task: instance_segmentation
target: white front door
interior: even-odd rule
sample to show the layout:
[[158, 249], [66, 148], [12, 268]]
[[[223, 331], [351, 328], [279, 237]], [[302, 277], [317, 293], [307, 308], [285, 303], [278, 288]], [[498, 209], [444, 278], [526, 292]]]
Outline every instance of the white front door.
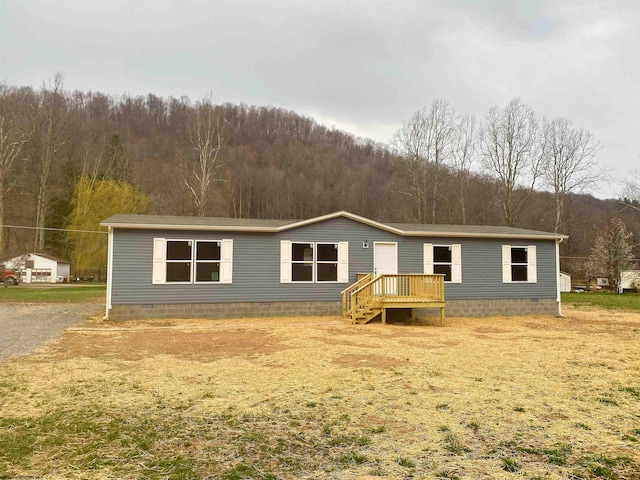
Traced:
[[[397, 243], [374, 243], [374, 277], [385, 274], [397, 274]], [[385, 280], [384, 291], [386, 295], [395, 294], [397, 287], [397, 283], [395, 278], [387, 278]], [[376, 282], [374, 294], [379, 295], [382, 293], [382, 285]]]
[[385, 274], [397, 274], [397, 243], [374, 243], [374, 276]]

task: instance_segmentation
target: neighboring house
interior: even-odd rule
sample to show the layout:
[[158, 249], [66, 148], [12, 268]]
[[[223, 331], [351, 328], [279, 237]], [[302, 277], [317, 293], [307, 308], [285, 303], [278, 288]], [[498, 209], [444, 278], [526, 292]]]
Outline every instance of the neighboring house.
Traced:
[[571, 275], [567, 273], [563, 272], [560, 272], [559, 277], [559, 284], [560, 292], [571, 292], [572, 288], [571, 279]]
[[30, 253], [15, 257], [4, 262], [7, 266], [14, 269], [20, 273], [20, 278], [22, 283], [60, 283], [69, 281], [70, 271], [70, 263], [65, 260], [41, 253]]
[[108, 228], [107, 313], [110, 319], [209, 317], [218, 318], [339, 314], [341, 310], [341, 292], [364, 274], [443, 274], [447, 315], [471, 315], [475, 316], [536, 314], [555, 315], [560, 314], [559, 275], [559, 245], [566, 235], [506, 227], [382, 223], [346, 212], [337, 212], [301, 221], [132, 215], [117, 214], [100, 223]]
[[640, 291], [640, 270], [626, 270], [621, 272], [621, 280], [620, 287], [622, 291]]

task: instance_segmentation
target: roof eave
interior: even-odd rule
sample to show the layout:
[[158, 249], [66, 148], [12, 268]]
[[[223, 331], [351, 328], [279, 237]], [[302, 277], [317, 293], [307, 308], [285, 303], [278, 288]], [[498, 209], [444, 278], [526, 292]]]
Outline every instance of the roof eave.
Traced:
[[565, 235], [549, 234], [510, 234], [506, 233], [502, 234], [496, 233], [487, 233], [445, 232], [425, 232], [415, 231], [405, 232], [401, 233], [404, 236], [433, 237], [446, 237], [469, 238], [510, 239], [528, 239], [551, 240], [566, 239], [569, 237]]
[[312, 224], [339, 217], [345, 217], [364, 224], [383, 230], [400, 235], [404, 235], [403, 231], [375, 221], [344, 211], [340, 211], [329, 214], [275, 227], [234, 226], [206, 225], [165, 224], [124, 223], [103, 221], [99, 224], [102, 226], [117, 228], [146, 229], [181, 230], [221, 231], [257, 232], [275, 233], [293, 229]]
[[167, 224], [147, 224], [133, 223], [101, 222], [100, 226], [125, 229], [162, 230], [166, 230], [183, 231], [187, 230], [204, 231], [224, 231], [247, 232], [258, 232], [273, 233], [279, 231], [277, 227], [260, 227], [238, 226], [201, 225]]
[[131, 229], [185, 231], [185, 230], [200, 231], [221, 231], [267, 233], [277, 233], [340, 217], [344, 217], [375, 228], [402, 236], [413, 237], [445, 237], [468, 238], [516, 239], [521, 240], [529, 239], [546, 240], [566, 240], [568, 236], [561, 234], [546, 233], [538, 234], [526, 234], [457, 232], [449, 231], [438, 232], [428, 231], [406, 231], [345, 211], [339, 211], [325, 215], [274, 227], [207, 225], [167, 224], [127, 223], [103, 221], [99, 225], [114, 228]]

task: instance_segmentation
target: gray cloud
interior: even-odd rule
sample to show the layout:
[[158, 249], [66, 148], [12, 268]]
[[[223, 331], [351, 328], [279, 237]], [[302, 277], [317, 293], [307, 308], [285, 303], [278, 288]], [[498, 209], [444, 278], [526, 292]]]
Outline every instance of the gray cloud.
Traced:
[[[638, 161], [637, 127], [640, 122], [640, 63], [636, 59], [639, 43], [640, 5], [635, 0], [599, 1], [418, 1], [246, 1], [188, 2], [181, 1], [135, 2], [31, 1], [27, 3], [5, 0], [0, 7], [0, 78], [12, 83], [38, 85], [58, 71], [65, 72], [67, 88], [98, 90], [113, 94], [128, 93], [200, 97], [210, 91], [221, 101], [276, 105], [314, 116], [319, 120], [384, 142], [416, 110], [437, 98], [446, 98], [461, 113], [473, 113], [480, 118], [492, 104], [505, 105], [512, 97], [520, 97], [541, 116], [563, 116], [594, 132], [602, 142], [601, 161], [619, 178]], [[595, 193], [614, 196], [619, 187], [611, 186]]]

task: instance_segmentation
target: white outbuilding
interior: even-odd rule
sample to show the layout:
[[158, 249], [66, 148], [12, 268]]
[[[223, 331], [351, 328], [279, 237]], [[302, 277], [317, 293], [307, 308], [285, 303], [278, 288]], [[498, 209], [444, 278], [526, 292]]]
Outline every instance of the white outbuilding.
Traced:
[[620, 287], [622, 291], [632, 291], [640, 289], [640, 270], [626, 270], [621, 272], [621, 281]]
[[559, 277], [559, 286], [560, 292], [571, 292], [571, 275], [567, 273], [563, 272], [560, 272]]
[[70, 262], [47, 254], [39, 253], [28, 253], [30, 254], [21, 255], [5, 261], [6, 267], [14, 269], [20, 273], [20, 280], [24, 283], [64, 283], [69, 282], [70, 274]]

